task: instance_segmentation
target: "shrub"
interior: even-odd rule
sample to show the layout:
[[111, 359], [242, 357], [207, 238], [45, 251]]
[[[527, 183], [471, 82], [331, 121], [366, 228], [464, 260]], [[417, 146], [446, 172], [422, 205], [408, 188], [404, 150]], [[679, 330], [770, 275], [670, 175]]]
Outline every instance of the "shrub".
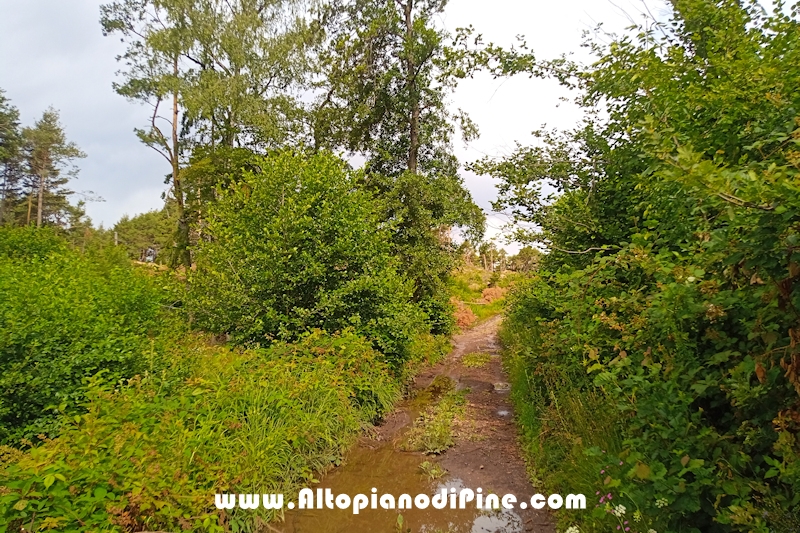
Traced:
[[0, 466], [0, 531], [18, 531], [20, 527], [53, 528], [62, 531], [128, 531], [132, 530], [257, 531], [260, 521], [273, 518], [274, 510], [220, 512], [214, 506], [214, 493], [291, 493], [333, 463], [338, 462], [359, 431], [388, 410], [400, 392], [381, 356], [363, 339], [348, 331], [337, 337], [314, 331], [295, 344], [277, 342], [269, 348], [241, 351], [209, 347], [200, 342], [183, 350], [176, 364], [190, 366], [190, 378], [180, 378], [169, 372], [136, 378], [117, 388], [105, 378], [93, 378], [84, 415], [68, 419], [61, 435]]
[[51, 407], [73, 408], [82, 401], [84, 389], [83, 380], [102, 370], [108, 371], [109, 380], [127, 377], [158, 366], [159, 355], [168, 341], [160, 336], [176, 325], [164, 313], [164, 305], [169, 302], [169, 294], [162, 289], [163, 280], [151, 279], [136, 272], [118, 250], [99, 250], [90, 255], [78, 252], [49, 230], [2, 228], [0, 232], [0, 442], [13, 443], [40, 433], [53, 436], [58, 426]]
[[410, 345], [415, 335], [422, 330], [424, 315], [411, 301], [412, 285], [396, 271], [387, 225], [380, 220], [371, 196], [357, 186], [357, 175], [341, 160], [327, 153], [306, 157], [286, 151], [269, 157], [255, 157], [252, 165], [258, 171], [246, 171], [238, 182], [231, 184], [209, 208], [205, 233], [196, 250], [197, 270], [191, 277], [190, 308], [199, 326], [215, 333], [229, 333], [239, 343], [265, 343], [275, 339], [292, 340], [314, 327], [333, 332], [350, 327], [369, 338], [397, 369], [410, 358]]

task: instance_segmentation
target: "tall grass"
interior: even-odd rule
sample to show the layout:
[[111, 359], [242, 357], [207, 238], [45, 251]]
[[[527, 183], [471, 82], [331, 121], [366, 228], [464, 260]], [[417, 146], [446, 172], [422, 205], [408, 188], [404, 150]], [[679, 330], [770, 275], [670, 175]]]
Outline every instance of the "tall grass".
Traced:
[[266, 350], [237, 351], [199, 344], [179, 355], [193, 361], [190, 377], [176, 380], [169, 372], [133, 379], [120, 386], [96, 378], [89, 388], [86, 415], [72, 418], [57, 439], [47, 441], [0, 467], [0, 530], [19, 531], [20, 527], [54, 527], [61, 531], [123, 531], [134, 530], [257, 531], [260, 523], [276, 517], [273, 510], [221, 513], [214, 508], [214, 494], [227, 491], [239, 493], [291, 493], [342, 458], [358, 432], [384, 414], [398, 397], [399, 388], [379, 354], [365, 340], [349, 332], [334, 337], [317, 331], [296, 344], [279, 343]]

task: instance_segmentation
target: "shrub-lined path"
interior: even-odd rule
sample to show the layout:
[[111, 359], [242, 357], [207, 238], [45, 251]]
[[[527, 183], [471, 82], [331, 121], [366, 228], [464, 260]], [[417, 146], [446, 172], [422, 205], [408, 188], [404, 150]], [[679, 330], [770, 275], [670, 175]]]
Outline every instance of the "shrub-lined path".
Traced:
[[[319, 486], [352, 496], [358, 493], [370, 494], [372, 487], [378, 488], [378, 494], [432, 494], [444, 487], [482, 488], [484, 494], [515, 494], [521, 502], [536, 492], [529, 482], [518, 441], [513, 411], [509, 397], [507, 379], [500, 362], [497, 333], [502, 317], [496, 316], [453, 338], [454, 348], [445, 360], [423, 371], [416, 377], [410, 399], [403, 402], [374, 433], [361, 439], [351, 452], [345, 463], [328, 474]], [[525, 532], [548, 533], [554, 531], [547, 513], [530, 509], [487, 513], [477, 513], [474, 509], [461, 510], [435, 509], [403, 511], [367, 510], [355, 517], [350, 510], [297, 511], [287, 512], [286, 521], [274, 529], [287, 533], [375, 533], [396, 531], [458, 533], [520, 533]], [[454, 446], [439, 456], [427, 456], [421, 453], [400, 451], [404, 436], [426, 404], [425, 392], [439, 375], [452, 379], [458, 389], [467, 390], [465, 412], [454, 421]], [[489, 354], [489, 362], [480, 367], [466, 367], [462, 361], [463, 356], [476, 353]], [[448, 472], [435, 480], [424, 472], [436, 471], [437, 464]], [[398, 513], [402, 513], [402, 526], [398, 525]]]

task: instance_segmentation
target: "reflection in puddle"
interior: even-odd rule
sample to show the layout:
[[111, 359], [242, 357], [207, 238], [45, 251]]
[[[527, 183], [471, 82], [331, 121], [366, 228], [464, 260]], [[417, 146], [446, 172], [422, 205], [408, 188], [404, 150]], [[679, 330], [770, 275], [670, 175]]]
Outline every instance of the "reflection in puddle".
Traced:
[[[297, 510], [286, 512], [286, 521], [278, 530], [288, 533], [393, 533], [397, 531], [398, 514], [403, 516], [402, 532], [423, 533], [520, 533], [525, 530], [520, 516], [512, 510], [476, 510], [476, 501], [466, 504], [467, 509], [435, 509], [431, 506], [426, 509], [407, 509], [403, 510], [365, 509], [355, 516], [351, 509]], [[432, 496], [444, 490], [456, 489], [457, 494], [462, 488], [470, 488], [477, 491], [477, 487], [468, 487], [458, 478], [432, 481], [421, 472], [419, 465], [427, 459], [421, 454], [397, 451], [392, 443], [383, 443], [374, 448], [355, 446], [346, 464], [330, 473], [317, 488], [329, 488], [335, 494], [370, 494], [373, 487], [377, 488], [379, 494], [391, 494], [398, 498], [401, 494], [409, 494], [413, 497], [423, 493]]]

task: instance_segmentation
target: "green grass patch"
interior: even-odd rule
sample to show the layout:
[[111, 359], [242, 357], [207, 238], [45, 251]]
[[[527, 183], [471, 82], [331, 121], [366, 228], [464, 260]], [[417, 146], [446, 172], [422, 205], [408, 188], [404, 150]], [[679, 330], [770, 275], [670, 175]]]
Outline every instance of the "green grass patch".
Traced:
[[431, 481], [442, 478], [447, 474], [447, 470], [442, 467], [439, 463], [427, 461], [423, 461], [419, 467], [421, 472]]
[[437, 403], [428, 407], [425, 411], [416, 421], [407, 434], [401, 449], [408, 451], [419, 451], [429, 454], [440, 454], [454, 445], [453, 421], [464, 414], [466, 401], [466, 390], [457, 391], [451, 384], [441, 395]]
[[468, 368], [480, 368], [488, 364], [491, 359], [491, 355], [487, 353], [475, 352], [463, 356], [461, 361], [463, 365]]

